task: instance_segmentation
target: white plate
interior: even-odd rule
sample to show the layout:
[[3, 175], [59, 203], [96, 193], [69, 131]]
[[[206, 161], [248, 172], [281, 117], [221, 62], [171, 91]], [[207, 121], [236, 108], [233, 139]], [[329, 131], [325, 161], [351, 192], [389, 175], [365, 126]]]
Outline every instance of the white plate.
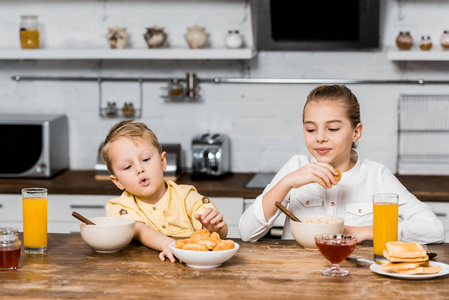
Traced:
[[443, 276], [449, 274], [449, 265], [443, 263], [430, 261], [429, 264], [431, 266], [441, 266], [441, 270], [439, 273], [431, 274], [420, 274], [414, 275], [395, 273], [386, 272], [381, 270], [381, 265], [375, 263], [370, 266], [370, 269], [374, 272], [378, 274], [404, 279], [411, 279], [415, 280], [428, 279], [436, 277]]

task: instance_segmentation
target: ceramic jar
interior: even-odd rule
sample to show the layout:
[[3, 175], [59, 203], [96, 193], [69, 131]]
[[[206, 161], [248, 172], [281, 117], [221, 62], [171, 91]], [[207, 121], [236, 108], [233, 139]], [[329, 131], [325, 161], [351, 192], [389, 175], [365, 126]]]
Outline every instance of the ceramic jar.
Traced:
[[426, 51], [431, 50], [433, 44], [431, 40], [430, 36], [426, 35], [423, 35], [421, 39], [420, 45], [420, 49]]
[[238, 30], [229, 30], [228, 33], [225, 38], [225, 43], [228, 49], [234, 49], [241, 48], [243, 44], [243, 39]]
[[158, 48], [162, 47], [165, 41], [166, 41], [167, 35], [164, 31], [164, 27], [159, 27], [155, 26], [153, 27], [147, 28], [146, 27], [147, 31], [144, 35], [145, 40], [147, 43], [149, 48]]
[[396, 44], [399, 50], [410, 50], [413, 45], [413, 39], [409, 32], [400, 32], [396, 39]]
[[125, 48], [129, 38], [129, 34], [126, 32], [126, 28], [122, 28], [117, 26], [113, 28], [108, 28], [108, 32], [106, 36], [109, 44], [112, 49], [123, 49]]
[[440, 39], [440, 43], [443, 48], [445, 49], [449, 49], [449, 31], [445, 30], [442, 35]]
[[205, 28], [196, 25], [188, 28], [187, 27], [188, 31], [185, 35], [185, 38], [190, 48], [194, 49], [198, 49], [203, 48], [206, 43], [208, 38], [208, 34], [205, 32]]

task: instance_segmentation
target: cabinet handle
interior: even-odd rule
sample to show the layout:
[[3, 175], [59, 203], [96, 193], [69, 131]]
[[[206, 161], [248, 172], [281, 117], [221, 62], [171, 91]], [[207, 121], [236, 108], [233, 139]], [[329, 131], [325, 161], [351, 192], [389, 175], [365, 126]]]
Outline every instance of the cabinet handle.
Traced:
[[0, 208], [3, 208], [3, 206], [4, 205], [0, 204]]
[[448, 215], [446, 213], [442, 212], [435, 212], [435, 215], [438, 217], [445, 217]]
[[71, 207], [69, 208], [74, 209], [103, 209], [105, 208], [104, 205], [78, 205], [74, 204], [69, 206]]

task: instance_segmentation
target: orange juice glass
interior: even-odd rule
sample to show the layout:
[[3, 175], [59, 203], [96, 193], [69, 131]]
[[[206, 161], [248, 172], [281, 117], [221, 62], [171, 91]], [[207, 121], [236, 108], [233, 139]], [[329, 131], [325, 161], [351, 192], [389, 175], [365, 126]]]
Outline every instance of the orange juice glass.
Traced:
[[385, 193], [383, 194], [373, 194], [373, 253], [375, 262], [381, 264], [387, 261], [383, 255], [383, 251], [385, 248], [385, 244], [390, 241], [398, 241], [398, 194]]
[[22, 190], [23, 225], [23, 232], [24, 252], [27, 254], [47, 254], [47, 189], [43, 188], [26, 188]]

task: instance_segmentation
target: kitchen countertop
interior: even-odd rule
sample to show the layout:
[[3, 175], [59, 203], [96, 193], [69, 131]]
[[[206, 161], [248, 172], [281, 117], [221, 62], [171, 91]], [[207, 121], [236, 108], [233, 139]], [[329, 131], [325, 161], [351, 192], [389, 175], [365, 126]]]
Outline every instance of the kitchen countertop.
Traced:
[[[0, 178], [0, 194], [20, 193], [21, 189], [25, 187], [48, 187], [49, 193], [56, 194], [116, 195], [120, 195], [121, 191], [110, 181], [99, 181], [94, 179], [95, 175], [95, 171], [73, 170], [68, 170], [50, 179], [5, 178]], [[183, 173], [177, 178], [177, 183], [194, 185], [201, 194], [211, 197], [232, 197], [255, 198], [262, 193], [263, 189], [256, 188], [252, 189], [246, 188], [246, 185], [256, 173], [235, 173], [223, 178], [204, 180], [192, 179], [189, 173]], [[449, 176], [396, 175], [406, 188], [422, 201], [449, 202]]]
[[[16, 299], [189, 299], [322, 299], [425, 299], [429, 297], [433, 300], [446, 299], [449, 292], [449, 275], [421, 281], [397, 279], [376, 274], [367, 267], [360, 266], [353, 262], [344, 261], [341, 266], [350, 272], [349, 276], [339, 278], [325, 277], [320, 273], [330, 265], [319, 251], [302, 249], [295, 241], [277, 240], [263, 240], [252, 243], [246, 243], [236, 240], [241, 246], [237, 254], [219, 268], [207, 269], [194, 269], [180, 263], [160, 262], [157, 252], [133, 242], [119, 252], [111, 254], [102, 254], [94, 252], [83, 242], [79, 234], [48, 234], [48, 252], [47, 256], [29, 256], [22, 253], [18, 271], [0, 271], [1, 293], [0, 298]], [[428, 245], [430, 251], [437, 253], [436, 261], [449, 264], [449, 244]], [[368, 245], [358, 244], [353, 254], [368, 259], [372, 259], [372, 247]]]

